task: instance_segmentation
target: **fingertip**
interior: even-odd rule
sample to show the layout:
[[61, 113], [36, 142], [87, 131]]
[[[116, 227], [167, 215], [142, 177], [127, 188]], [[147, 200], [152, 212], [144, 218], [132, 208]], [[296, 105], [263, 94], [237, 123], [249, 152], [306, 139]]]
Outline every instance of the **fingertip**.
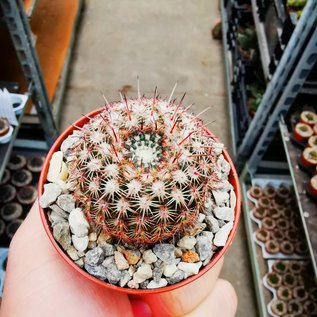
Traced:
[[145, 302], [141, 300], [137, 299], [130, 299], [131, 304], [132, 308], [133, 314], [135, 317], [152, 317], [152, 312], [148, 304]]

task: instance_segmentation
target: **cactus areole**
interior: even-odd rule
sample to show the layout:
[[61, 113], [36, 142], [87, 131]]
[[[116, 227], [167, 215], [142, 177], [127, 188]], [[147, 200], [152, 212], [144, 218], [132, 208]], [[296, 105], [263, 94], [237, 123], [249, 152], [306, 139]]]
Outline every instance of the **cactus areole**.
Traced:
[[217, 144], [207, 133], [201, 120], [183, 108], [182, 103], [158, 98], [140, 97], [136, 99], [122, 98], [121, 102], [106, 103], [105, 108], [81, 127], [76, 127], [75, 133], [70, 136], [71, 144], [67, 149], [67, 165], [69, 173], [68, 182], [73, 184], [75, 200], [84, 211], [89, 222], [97, 230], [101, 230], [123, 242], [141, 244], [152, 244], [169, 238], [195, 225], [199, 212], [204, 211], [206, 201], [211, 191], [217, 187], [219, 168], [216, 163], [217, 157], [215, 153]]

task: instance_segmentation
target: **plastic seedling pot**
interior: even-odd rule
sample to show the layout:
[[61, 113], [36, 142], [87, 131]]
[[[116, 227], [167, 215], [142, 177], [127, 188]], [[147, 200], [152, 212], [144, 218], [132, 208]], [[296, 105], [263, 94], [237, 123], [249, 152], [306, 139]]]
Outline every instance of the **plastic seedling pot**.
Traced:
[[[53, 236], [51, 226], [46, 213], [41, 207], [40, 210], [40, 216], [47, 235], [50, 241], [56, 250], [58, 255], [64, 259], [67, 264], [71, 266], [73, 270], [78, 272], [87, 279], [87, 282], [96, 283], [106, 288], [107, 289], [132, 295], [139, 296], [146, 298], [147, 296], [165, 294], [168, 292], [177, 294], [177, 290], [189, 288], [188, 289], [193, 296], [195, 296], [195, 287], [202, 287], [202, 284], [208, 280], [205, 275], [208, 271], [212, 270], [220, 259], [224, 256], [231, 244], [236, 233], [239, 221], [241, 208], [241, 194], [238, 176], [232, 161], [227, 151], [223, 150], [224, 157], [230, 165], [231, 169], [229, 177], [229, 181], [233, 186], [236, 197], [235, 215], [233, 227], [228, 237], [226, 245], [217, 251], [207, 265], [200, 270], [198, 274], [189, 277], [178, 283], [160, 288], [147, 290], [141, 289], [122, 288], [97, 279], [76, 265], [68, 256], [59, 245]], [[46, 181], [49, 165], [53, 153], [60, 150], [61, 143], [77, 129], [74, 127], [81, 127], [90, 120], [86, 117], [82, 117], [69, 127], [60, 135], [51, 148], [44, 163], [39, 182], [38, 196], [41, 197], [43, 193], [43, 187]], [[155, 304], [151, 303], [158, 306], [158, 311], [162, 313], [162, 308], [164, 312], [164, 295], [161, 301], [157, 300]], [[103, 107], [88, 114], [87, 116], [91, 118], [102, 112]], [[206, 131], [217, 143], [217, 140], [210, 131], [206, 130]]]

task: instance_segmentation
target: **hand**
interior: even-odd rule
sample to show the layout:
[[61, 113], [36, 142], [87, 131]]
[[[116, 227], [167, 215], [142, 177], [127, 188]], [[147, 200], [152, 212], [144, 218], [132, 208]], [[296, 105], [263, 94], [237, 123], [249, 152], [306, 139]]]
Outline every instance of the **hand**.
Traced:
[[[227, 317], [234, 316], [237, 304], [237, 299], [231, 284], [223, 280], [217, 280], [223, 261], [219, 261], [215, 267], [204, 275], [202, 279], [178, 290], [160, 295], [152, 295], [130, 298], [123, 293], [111, 291], [88, 280], [75, 271], [58, 255], [46, 236], [40, 220], [38, 203], [35, 203], [26, 219], [15, 235], [10, 246], [6, 275], [5, 285], [0, 315], [4, 317], [13, 317], [20, 316], [29, 317], [44, 316], [48, 317], [59, 316], [75, 317], [124, 316], [185, 316], [189, 317], [202, 316], [218, 316]], [[151, 310], [158, 301], [165, 306], [164, 310]], [[196, 283], [201, 286], [200, 290], [194, 289]]]

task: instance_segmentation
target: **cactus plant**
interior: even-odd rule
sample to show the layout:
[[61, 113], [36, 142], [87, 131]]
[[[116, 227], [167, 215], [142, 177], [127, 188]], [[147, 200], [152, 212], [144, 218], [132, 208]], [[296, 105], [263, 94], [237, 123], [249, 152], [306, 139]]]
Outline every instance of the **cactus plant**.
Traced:
[[128, 99], [123, 95], [120, 102], [109, 103], [106, 101], [104, 108], [99, 114], [89, 119], [85, 125], [77, 128], [76, 133], [72, 135], [72, 145], [67, 148], [67, 166], [69, 173], [68, 183], [72, 184], [76, 201], [83, 209], [89, 222], [97, 230], [101, 230], [125, 243], [151, 244], [167, 239], [195, 225], [199, 212], [204, 212], [206, 202], [212, 190], [217, 187], [219, 172], [217, 165], [216, 143], [206, 131], [201, 119], [188, 112], [189, 107], [184, 108], [182, 104], [185, 94], [179, 102], [172, 100], [172, 93], [168, 101], [158, 97], [155, 90], [153, 99], [139, 96], [135, 99]]

